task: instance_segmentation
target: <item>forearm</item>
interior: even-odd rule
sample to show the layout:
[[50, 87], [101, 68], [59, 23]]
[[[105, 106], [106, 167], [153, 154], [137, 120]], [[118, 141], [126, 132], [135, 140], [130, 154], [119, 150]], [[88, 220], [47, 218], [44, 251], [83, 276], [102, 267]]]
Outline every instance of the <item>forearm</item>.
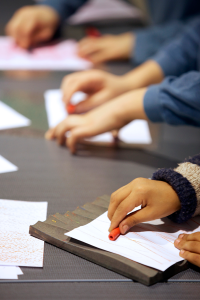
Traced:
[[122, 79], [124, 87], [127, 91], [129, 91], [142, 88], [144, 87], [148, 87], [150, 85], [160, 83], [164, 79], [164, 75], [162, 70], [159, 64], [153, 60], [149, 60], [140, 66], [136, 68], [128, 73], [122, 76]]

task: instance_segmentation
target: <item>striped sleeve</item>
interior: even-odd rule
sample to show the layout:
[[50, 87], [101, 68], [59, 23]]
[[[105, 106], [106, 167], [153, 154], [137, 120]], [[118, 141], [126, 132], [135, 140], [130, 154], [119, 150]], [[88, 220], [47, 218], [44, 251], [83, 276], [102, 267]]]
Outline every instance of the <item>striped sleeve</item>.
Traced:
[[160, 169], [153, 174], [152, 179], [157, 180], [164, 181], [171, 185], [179, 197], [181, 204], [181, 209], [168, 217], [172, 220], [178, 223], [181, 223], [186, 221], [192, 217], [200, 214], [200, 154], [195, 156], [178, 165], [177, 169]]

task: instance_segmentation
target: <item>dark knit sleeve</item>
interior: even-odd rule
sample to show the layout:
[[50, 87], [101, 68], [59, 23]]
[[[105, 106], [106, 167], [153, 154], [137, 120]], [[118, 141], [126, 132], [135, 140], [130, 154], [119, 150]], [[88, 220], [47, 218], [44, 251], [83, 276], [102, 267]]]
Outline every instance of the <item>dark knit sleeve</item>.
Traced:
[[157, 180], [164, 181], [171, 185], [177, 194], [180, 200], [181, 204], [181, 209], [168, 217], [175, 222], [180, 223], [185, 222], [193, 216], [200, 214], [200, 154], [199, 154], [181, 163], [175, 170], [171, 169], [160, 169], [153, 174], [152, 180]]
[[168, 216], [172, 221], [179, 223], [185, 222], [186, 221], [192, 217], [196, 209], [197, 203], [196, 194], [194, 189], [190, 182], [189, 182], [187, 178], [184, 177], [179, 173], [171, 169], [159, 169], [158, 171], [153, 174], [152, 178], [153, 180], [157, 180], [164, 181], [171, 185], [177, 194], [180, 200], [181, 204], [181, 209], [178, 211]]

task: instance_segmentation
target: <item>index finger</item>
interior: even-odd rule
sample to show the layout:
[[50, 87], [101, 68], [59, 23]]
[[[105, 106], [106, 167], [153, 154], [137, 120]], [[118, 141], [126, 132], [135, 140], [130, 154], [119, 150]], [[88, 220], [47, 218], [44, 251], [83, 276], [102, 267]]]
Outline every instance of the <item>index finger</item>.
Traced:
[[130, 190], [126, 187], [128, 187], [128, 185], [125, 185], [113, 193], [111, 194], [109, 207], [108, 208], [108, 218], [111, 220], [113, 216], [116, 209], [121, 202], [130, 194]]
[[111, 224], [109, 230], [110, 231], [111, 231], [117, 227], [118, 227], [121, 222], [127, 215], [130, 212], [138, 205], [136, 205], [132, 194], [129, 194], [127, 198], [119, 204], [115, 211], [113, 216], [111, 220]]
[[184, 234], [182, 238], [183, 239], [187, 241], [196, 241], [200, 242], [200, 232], [194, 232], [196, 233], [188, 234]]
[[71, 99], [71, 98], [75, 92], [82, 91], [84, 92], [87, 91], [88, 86], [90, 86], [90, 75], [89, 77], [83, 72], [79, 72], [74, 74], [66, 76], [63, 80], [61, 85], [61, 89], [63, 93], [63, 101], [65, 104], [69, 104]]

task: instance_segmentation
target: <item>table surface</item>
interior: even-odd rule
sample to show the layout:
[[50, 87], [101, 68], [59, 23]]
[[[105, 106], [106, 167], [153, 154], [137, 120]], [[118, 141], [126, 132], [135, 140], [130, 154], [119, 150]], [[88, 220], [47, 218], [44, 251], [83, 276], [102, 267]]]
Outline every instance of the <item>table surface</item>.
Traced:
[[[44, 140], [43, 135], [48, 128], [43, 95], [45, 90], [59, 88], [62, 78], [68, 72], [30, 71], [8, 71], [0, 73], [0, 99], [27, 117], [31, 119], [32, 123], [30, 127], [6, 130], [0, 131], [0, 154], [19, 167], [19, 171], [11, 173], [0, 174], [0, 198], [33, 201], [48, 201], [48, 215], [57, 212], [61, 213], [68, 210], [73, 210], [79, 205], [92, 201], [98, 196], [110, 193], [137, 177], [150, 177], [157, 168], [166, 167], [173, 167], [186, 157], [199, 153], [200, 147], [200, 129], [186, 126], [174, 127], [163, 124], [149, 124], [153, 140], [153, 144], [143, 148], [125, 149], [88, 146], [82, 146], [76, 156], [72, 156], [65, 147], [58, 147], [55, 142]], [[20, 276], [18, 281], [0, 281], [0, 299], [7, 299], [158, 299], [177, 299], [177, 295], [183, 299], [199, 299], [200, 285], [200, 273], [192, 268], [173, 277], [165, 283], [159, 283], [151, 287], [147, 287], [132, 281], [122, 276], [48, 244], [45, 244], [44, 261], [44, 268], [22, 268], [24, 275]], [[120, 75], [130, 70], [132, 66], [127, 62], [114, 62], [96, 66], [99, 68]], [[81, 37], [84, 31], [82, 27], [66, 28], [67, 36]], [[120, 32], [118, 27], [101, 27], [101, 32]], [[3, 32], [0, 21], [1, 33]]]

